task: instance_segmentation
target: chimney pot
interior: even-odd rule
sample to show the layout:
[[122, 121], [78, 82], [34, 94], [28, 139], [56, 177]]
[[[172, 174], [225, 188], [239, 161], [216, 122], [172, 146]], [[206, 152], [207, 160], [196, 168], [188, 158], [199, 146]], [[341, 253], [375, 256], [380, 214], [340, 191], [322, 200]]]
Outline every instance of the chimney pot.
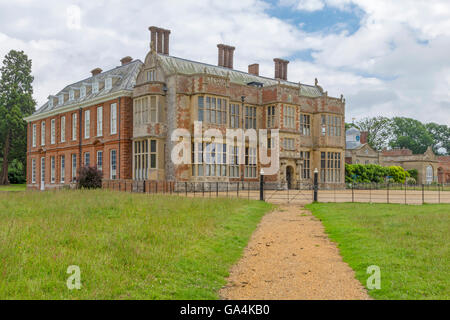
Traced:
[[222, 44], [217, 44], [218, 50], [218, 65], [222, 67], [233, 69], [234, 58], [233, 58], [235, 47], [230, 46]]
[[127, 64], [133, 61], [133, 58], [129, 56], [127, 56], [125, 57], [120, 60], [122, 65], [122, 66]]
[[171, 31], [154, 26], [149, 27], [149, 28], [151, 35], [151, 40], [150, 44], [154, 46], [157, 53], [159, 53], [169, 55], [169, 38]]
[[94, 76], [100, 74], [102, 71], [102, 69], [100, 68], [96, 68], [91, 71], [93, 77]]
[[275, 67], [275, 79], [286, 80], [287, 80], [287, 66], [289, 62], [289, 61], [277, 58], [274, 59]]
[[252, 64], [248, 66], [248, 73], [254, 75], [259, 76], [259, 64]]

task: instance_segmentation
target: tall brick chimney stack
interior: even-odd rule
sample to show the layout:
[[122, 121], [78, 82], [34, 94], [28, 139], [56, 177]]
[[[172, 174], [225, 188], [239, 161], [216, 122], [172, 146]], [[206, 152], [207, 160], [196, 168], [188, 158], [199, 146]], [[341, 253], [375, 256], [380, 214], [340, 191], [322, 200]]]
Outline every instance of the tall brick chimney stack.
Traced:
[[259, 76], [259, 64], [253, 64], [248, 66], [248, 73], [254, 75]]
[[91, 71], [93, 77], [94, 76], [100, 74], [102, 71], [102, 69], [100, 68], [96, 68]]
[[233, 59], [235, 47], [230, 46], [222, 44], [217, 44], [218, 50], [218, 66], [233, 69], [233, 67], [234, 57]]
[[153, 47], [154, 46], [157, 53], [161, 53], [167, 55], [169, 55], [169, 39], [171, 31], [154, 26], [150, 26], [149, 29], [151, 33], [151, 47], [153, 43]]
[[123, 58], [119, 61], [121, 61], [121, 65], [123, 66], [133, 61], [133, 58], [129, 56], [127, 56]]
[[275, 67], [275, 79], [287, 80], [287, 66], [289, 62], [289, 61], [277, 58], [274, 59]]
[[361, 131], [360, 134], [360, 142], [361, 144], [365, 144], [368, 143], [368, 132], [366, 131]]

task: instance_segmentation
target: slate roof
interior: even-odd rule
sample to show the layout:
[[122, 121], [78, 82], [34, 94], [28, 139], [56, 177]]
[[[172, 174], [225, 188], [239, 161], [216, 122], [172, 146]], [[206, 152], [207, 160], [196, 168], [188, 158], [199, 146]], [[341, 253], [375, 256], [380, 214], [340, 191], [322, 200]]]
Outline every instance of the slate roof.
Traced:
[[92, 84], [97, 81], [101, 83], [105, 81], [109, 76], [119, 80], [113, 82], [112, 88], [106, 91], [104, 86], [98, 93], [93, 94], [92, 91], [82, 98], [79, 97], [72, 101], [66, 100], [61, 106], [57, 103], [56, 99], [52, 108], [50, 108], [48, 101], [37, 110], [33, 115], [37, 115], [55, 110], [71, 104], [80, 103], [105, 96], [106, 96], [112, 93], [124, 90], [132, 91], [135, 84], [137, 76], [143, 63], [139, 60], [135, 60], [125, 65], [117, 67], [108, 71], [103, 72], [99, 74], [77, 82], [69, 85], [64, 88], [53, 96], [58, 96], [63, 93], [69, 94], [71, 87], [79, 89], [83, 84]]
[[[166, 72], [170, 74], [176, 73], [189, 75], [206, 73], [214, 75], [226, 77], [229, 76], [231, 82], [243, 85], [253, 82], [259, 82], [263, 84], [263, 86], [271, 86], [276, 85], [279, 83], [291, 86], [298, 88], [299, 84], [292, 82], [253, 75], [248, 73], [223, 67], [208, 64], [171, 56], [160, 54], [158, 54], [159, 61]], [[319, 97], [324, 95], [318, 86], [307, 85], [301, 84], [301, 94], [310, 97]]]

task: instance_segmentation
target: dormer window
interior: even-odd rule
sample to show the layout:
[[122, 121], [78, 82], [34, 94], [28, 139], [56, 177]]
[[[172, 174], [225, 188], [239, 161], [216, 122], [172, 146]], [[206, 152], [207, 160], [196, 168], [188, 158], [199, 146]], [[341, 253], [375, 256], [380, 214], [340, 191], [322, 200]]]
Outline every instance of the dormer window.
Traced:
[[80, 98], [84, 98], [86, 95], [86, 86], [82, 86], [80, 90]]
[[99, 84], [97, 81], [93, 83], [92, 90], [93, 94], [98, 93], [99, 91]]
[[108, 77], [107, 79], [106, 77], [105, 84], [105, 90], [110, 90], [112, 87], [112, 78]]
[[64, 104], [64, 94], [61, 94], [58, 98], [58, 104], [60, 105]]
[[74, 100], [75, 94], [74, 90], [72, 88], [69, 92], [69, 101], [70, 101]]
[[48, 104], [49, 108], [53, 108], [53, 98], [50, 98], [48, 102]]

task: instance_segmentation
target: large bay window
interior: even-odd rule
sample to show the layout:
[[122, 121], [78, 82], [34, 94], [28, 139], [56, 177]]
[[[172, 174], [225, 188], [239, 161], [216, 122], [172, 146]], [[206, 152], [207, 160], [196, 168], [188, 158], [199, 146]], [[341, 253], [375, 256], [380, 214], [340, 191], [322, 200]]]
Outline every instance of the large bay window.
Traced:
[[159, 106], [161, 102], [160, 100], [160, 96], [146, 96], [144, 97], [138, 98], [134, 100], [134, 125], [138, 125], [158, 122], [159, 112]]
[[233, 128], [239, 128], [240, 126], [240, 105], [238, 104], [230, 104], [229, 107], [230, 123], [230, 127]]
[[300, 114], [300, 133], [305, 136], [310, 136], [311, 134], [311, 119], [310, 115], [306, 114]]
[[133, 148], [133, 165], [134, 171], [133, 175], [135, 180], [147, 180], [149, 177], [149, 169], [157, 169], [157, 140], [149, 139], [140, 140], [134, 141]]
[[328, 183], [337, 183], [341, 182], [341, 153], [335, 152], [321, 152], [321, 182], [323, 183], [327, 182]]
[[284, 128], [290, 128], [295, 129], [295, 107], [291, 106], [284, 106], [283, 111]]
[[300, 152], [300, 156], [303, 160], [302, 177], [304, 179], [310, 179], [311, 177], [310, 158], [310, 151], [302, 151]]
[[275, 126], [275, 106], [271, 106], [267, 107], [267, 128], [271, 128]]
[[256, 178], [257, 176], [256, 167], [257, 169], [257, 161], [256, 163], [257, 157], [257, 148], [247, 147], [245, 149], [245, 177], [248, 178]]
[[227, 124], [227, 100], [222, 98], [207, 96], [199, 96], [198, 99], [198, 121], [202, 121], [206, 123], [219, 124]]
[[256, 129], [256, 107], [254, 106], [245, 106], [245, 129]]

